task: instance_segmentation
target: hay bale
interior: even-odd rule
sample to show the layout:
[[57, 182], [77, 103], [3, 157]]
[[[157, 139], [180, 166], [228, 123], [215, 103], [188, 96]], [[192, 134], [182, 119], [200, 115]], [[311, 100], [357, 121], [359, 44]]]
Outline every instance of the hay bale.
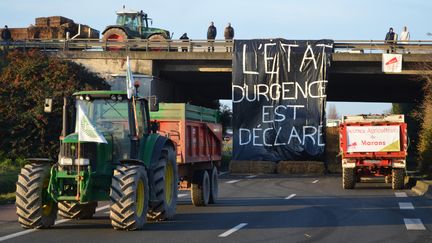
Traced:
[[233, 173], [245, 173], [264, 174], [274, 174], [276, 171], [276, 162], [268, 161], [231, 161], [229, 167], [230, 172]]
[[280, 174], [317, 174], [321, 175], [325, 173], [325, 167], [324, 162], [318, 161], [280, 161], [277, 165], [277, 173]]
[[48, 27], [49, 25], [49, 19], [46, 17], [40, 17], [35, 19], [35, 23], [36, 27]]

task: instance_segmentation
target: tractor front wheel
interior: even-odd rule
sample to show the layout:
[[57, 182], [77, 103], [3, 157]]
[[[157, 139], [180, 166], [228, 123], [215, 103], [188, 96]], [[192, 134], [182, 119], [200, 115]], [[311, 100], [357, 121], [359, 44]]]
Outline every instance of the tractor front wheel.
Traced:
[[111, 201], [110, 206], [110, 217], [113, 228], [117, 230], [141, 230], [146, 222], [146, 214], [148, 209], [149, 189], [146, 169], [144, 166], [136, 165], [118, 165], [114, 171], [112, 179], [110, 198]]
[[158, 162], [153, 172], [154, 185], [155, 189], [156, 200], [151, 202], [150, 201], [149, 211], [146, 217], [150, 220], [169, 220], [173, 218], [176, 212], [177, 199], [178, 193], [178, 177], [176, 160], [176, 156], [173, 147], [165, 147], [162, 151]]
[[26, 165], [21, 169], [16, 186], [16, 209], [19, 222], [23, 228], [48, 228], [54, 225], [57, 215], [57, 203], [50, 199], [47, 191], [50, 177], [50, 166], [46, 164], [31, 163]]
[[59, 215], [60, 216], [67, 219], [88, 219], [92, 218], [95, 213], [96, 208], [97, 206], [97, 202], [91, 202], [84, 204], [80, 204], [76, 202], [71, 202], [63, 201], [58, 203]]

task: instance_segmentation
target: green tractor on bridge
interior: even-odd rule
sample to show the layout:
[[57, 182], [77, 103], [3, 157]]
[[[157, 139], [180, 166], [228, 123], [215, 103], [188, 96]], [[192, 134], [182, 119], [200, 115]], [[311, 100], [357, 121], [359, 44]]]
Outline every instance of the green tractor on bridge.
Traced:
[[[60, 152], [56, 162], [49, 159], [33, 158], [22, 169], [17, 182], [16, 207], [19, 223], [25, 228], [49, 228], [55, 224], [57, 213], [64, 218], [77, 219], [91, 218], [95, 213], [98, 201], [110, 201], [110, 217], [113, 228], [120, 230], [135, 230], [142, 229], [147, 220], [169, 220], [175, 215], [178, 190], [178, 180], [175, 145], [169, 138], [159, 135], [150, 123], [149, 110], [157, 110], [157, 103], [134, 94], [131, 98], [127, 91], [83, 91], [73, 94], [76, 114], [67, 114], [68, 103], [65, 98], [63, 109], [63, 131], [60, 140]], [[84, 135], [103, 140], [98, 142], [81, 139]], [[76, 122], [68, 126], [68, 119]], [[67, 131], [67, 127], [74, 127], [74, 131]], [[65, 117], [76, 117], [70, 119]]]
[[157, 28], [153, 28], [149, 27], [149, 22], [152, 23], [152, 21], [144, 11], [127, 10], [123, 5], [123, 9], [116, 12], [117, 18], [116, 25], [111, 25], [106, 27], [106, 28], [102, 33], [104, 42], [109, 41], [125, 42], [129, 39], [147, 39], [153, 41], [162, 41], [167, 40], [171, 38], [169, 31], [163, 29]]

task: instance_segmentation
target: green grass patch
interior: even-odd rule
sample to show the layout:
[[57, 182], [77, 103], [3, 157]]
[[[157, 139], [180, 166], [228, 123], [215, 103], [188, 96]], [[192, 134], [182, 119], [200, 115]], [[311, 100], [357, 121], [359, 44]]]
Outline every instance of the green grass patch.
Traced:
[[15, 192], [11, 192], [11, 193], [4, 194], [0, 194], [0, 205], [9, 204], [14, 203], [15, 201]]

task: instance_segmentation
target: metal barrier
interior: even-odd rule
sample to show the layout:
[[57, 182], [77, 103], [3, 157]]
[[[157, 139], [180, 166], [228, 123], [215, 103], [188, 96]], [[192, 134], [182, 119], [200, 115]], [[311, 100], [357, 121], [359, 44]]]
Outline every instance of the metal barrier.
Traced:
[[[11, 41], [8, 43], [4, 41], [0, 41], [0, 46], [11, 48], [34, 49], [32, 48], [41, 49], [47, 51], [64, 51], [71, 50], [94, 51], [153, 51], [176, 52], [223, 52], [232, 51], [234, 42], [222, 40], [206, 41], [208, 40], [175, 40], [153, 41], [138, 39], [130, 39], [124, 42], [112, 41], [104, 41], [97, 39], [78, 39], [68, 40], [64, 39], [42, 40], [34, 39], [36, 40], [27, 40]], [[380, 53], [384, 52], [409, 53], [432, 53], [432, 40], [416, 40], [405, 42], [401, 42], [389, 44], [381, 40], [336, 40], [334, 44], [335, 52], [362, 53]]]

